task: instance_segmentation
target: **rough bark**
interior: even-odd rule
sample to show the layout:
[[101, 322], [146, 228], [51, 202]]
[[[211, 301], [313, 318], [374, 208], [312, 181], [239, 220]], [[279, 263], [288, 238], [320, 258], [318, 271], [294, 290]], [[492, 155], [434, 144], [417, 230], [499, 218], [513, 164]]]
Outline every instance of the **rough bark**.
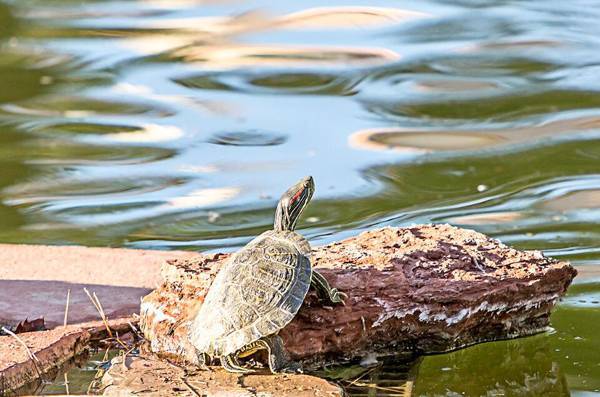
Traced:
[[305, 375], [272, 375], [268, 374], [243, 376], [238, 374], [229, 373], [221, 369], [205, 371], [177, 366], [164, 361], [147, 358], [135, 358], [127, 357], [124, 366], [122, 357], [113, 358], [112, 366], [102, 379], [105, 396], [124, 397], [131, 396], [154, 397], [195, 397], [199, 395], [209, 397], [225, 396], [232, 397], [277, 396], [302, 397], [343, 397], [343, 392], [340, 387], [317, 377]]
[[[342, 362], [370, 354], [427, 353], [443, 352], [480, 342], [524, 336], [543, 331], [548, 324], [551, 309], [565, 292], [576, 272], [570, 264], [547, 258], [537, 251], [526, 252], [515, 250], [479, 233], [446, 225], [424, 225], [407, 228], [387, 228], [365, 232], [355, 237], [314, 249], [311, 262], [335, 286], [349, 295], [345, 306], [327, 307], [319, 302], [314, 292], [310, 292], [295, 319], [279, 333], [292, 357], [306, 363]], [[196, 359], [193, 349], [187, 340], [187, 328], [191, 319], [196, 314], [215, 275], [228, 254], [213, 254], [194, 259], [168, 261], [162, 268], [163, 284], [143, 299], [141, 307], [141, 326], [153, 352], [183, 358], [194, 363]]]

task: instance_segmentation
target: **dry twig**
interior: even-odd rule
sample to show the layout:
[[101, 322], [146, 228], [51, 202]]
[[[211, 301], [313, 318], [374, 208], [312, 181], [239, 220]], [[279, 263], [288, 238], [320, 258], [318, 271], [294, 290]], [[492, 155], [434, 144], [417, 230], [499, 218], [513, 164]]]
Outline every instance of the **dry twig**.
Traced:
[[183, 377], [181, 377], [182, 382], [186, 385], [191, 392], [198, 397], [200, 397], [202, 396], [187, 380], [185, 376]]
[[33, 352], [31, 351], [24, 341], [13, 332], [4, 327], [1, 327], [0, 329], [5, 333], [9, 335], [18, 341], [26, 350], [26, 351], [33, 363], [39, 378], [43, 379], [41, 370], [40, 369], [38, 365], [40, 362]]
[[144, 338], [143, 335], [139, 329], [130, 321], [127, 322], [131, 329], [138, 338], [142, 339]]
[[64, 375], [65, 390], [67, 395], [70, 395], [69, 384], [69, 382], [67, 372], [65, 372]]
[[356, 384], [357, 384], [358, 381], [375, 370], [380, 368], [380, 365], [378, 365], [374, 367], [363, 373], [358, 377], [352, 381], [350, 382], [348, 386], [352, 386]]
[[65, 309], [64, 316], [63, 327], [66, 328], [68, 319], [68, 312], [69, 308], [70, 298], [71, 289], [68, 289], [67, 296], [66, 304]]
[[92, 296], [86, 288], [83, 288], [84, 291], [89, 298], [96, 309], [99, 313], [102, 320], [106, 328], [109, 335], [109, 337], [113, 338], [112, 332], [108, 323], [108, 321], [104, 311], [101, 305], [99, 300], [94, 291], [93, 296]]

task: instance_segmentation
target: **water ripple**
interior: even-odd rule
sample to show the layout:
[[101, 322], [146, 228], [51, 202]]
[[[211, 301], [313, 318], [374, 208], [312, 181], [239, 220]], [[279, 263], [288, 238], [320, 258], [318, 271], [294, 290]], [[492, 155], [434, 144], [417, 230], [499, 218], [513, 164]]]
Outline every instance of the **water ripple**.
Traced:
[[[552, 319], [558, 335], [549, 337], [560, 354], [537, 343], [487, 347], [506, 363], [480, 380], [462, 381], [479, 362], [486, 351], [428, 358], [417, 375], [416, 390], [423, 395], [449, 392], [480, 394], [506, 391], [497, 385], [515, 384], [525, 393], [565, 386], [564, 372], [572, 393], [589, 392], [600, 386], [592, 332], [598, 327], [577, 327], [597, 315], [597, 264], [600, 259], [600, 176], [600, 103], [598, 22], [600, 9], [594, 2], [556, 2], [426, 1], [410, 3], [411, 10], [382, 0], [359, 3], [246, 2], [180, 0], [31, 2], [0, 1], [0, 240], [4, 242], [125, 246], [168, 249], [234, 250], [271, 226], [277, 198], [292, 182], [307, 174], [315, 176], [316, 196], [297, 227], [314, 244], [328, 243], [373, 227], [428, 222], [448, 222], [482, 231], [520, 248], [544, 250], [548, 254], [573, 261], [585, 277]], [[542, 356], [536, 381], [528, 381], [531, 352]], [[371, 381], [394, 386], [397, 379], [375, 370]], [[357, 394], [374, 392], [363, 387], [350, 390]], [[574, 344], [575, 331], [588, 339]], [[573, 363], [572, 356], [585, 365], [582, 369]]]
[[281, 145], [287, 140], [286, 136], [279, 134], [264, 131], [250, 130], [251, 131], [229, 132], [223, 132], [215, 134], [209, 139], [209, 142], [220, 145], [233, 146], [270, 146]]

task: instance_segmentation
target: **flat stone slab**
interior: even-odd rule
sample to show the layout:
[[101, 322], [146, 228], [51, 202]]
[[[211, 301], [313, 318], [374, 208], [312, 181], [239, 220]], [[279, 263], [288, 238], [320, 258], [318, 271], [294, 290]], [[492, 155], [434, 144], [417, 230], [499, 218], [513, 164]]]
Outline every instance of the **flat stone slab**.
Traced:
[[259, 374], [244, 376], [227, 372], [221, 369], [202, 371], [194, 367], [182, 367], [160, 360], [147, 358], [127, 357], [124, 364], [122, 357], [113, 358], [113, 364], [102, 379], [105, 396], [122, 397], [132, 396], [151, 397], [195, 397], [199, 396], [212, 397], [255, 397], [259, 396], [318, 397], [340, 397], [344, 395], [342, 389], [338, 386], [316, 377], [307, 375], [286, 375]]
[[97, 311], [84, 291], [86, 287], [90, 293], [96, 293], [108, 318], [128, 317], [139, 312], [139, 306], [140, 298], [152, 290], [147, 288], [119, 287], [101, 285], [69, 283], [52, 281], [0, 280], [0, 325], [11, 327], [26, 318], [31, 319], [43, 318], [47, 329], [63, 325], [67, 294], [70, 289], [68, 321], [69, 324], [98, 320], [99, 316]]
[[161, 283], [160, 266], [166, 259], [179, 258], [195, 258], [197, 253], [178, 251], [162, 251], [104, 248], [95, 248], [76, 246], [47, 246], [0, 244], [0, 325], [13, 325], [27, 318], [32, 319], [43, 317], [48, 328], [62, 324], [63, 320], [67, 291], [71, 290], [69, 323], [76, 323], [96, 320], [99, 315], [83, 291], [84, 287], [97, 294], [107, 314], [111, 318], [130, 315], [139, 311], [139, 299]]
[[[565, 292], [577, 272], [570, 264], [545, 257], [538, 251], [523, 252], [509, 247], [480, 233], [447, 225], [423, 225], [405, 228], [387, 228], [369, 231], [349, 239], [313, 249], [311, 262], [328, 279], [329, 283], [348, 294], [346, 306], [322, 307], [314, 292], [310, 292], [295, 319], [279, 333], [293, 359], [304, 361], [305, 365], [347, 361], [367, 356], [406, 353], [434, 353], [448, 351], [476, 343], [529, 335], [545, 330], [549, 322], [550, 311]], [[195, 258], [168, 261], [162, 268], [163, 284], [142, 300], [140, 325], [153, 352], [196, 363], [194, 350], [187, 340], [187, 330], [216, 274], [228, 255], [214, 254]]]

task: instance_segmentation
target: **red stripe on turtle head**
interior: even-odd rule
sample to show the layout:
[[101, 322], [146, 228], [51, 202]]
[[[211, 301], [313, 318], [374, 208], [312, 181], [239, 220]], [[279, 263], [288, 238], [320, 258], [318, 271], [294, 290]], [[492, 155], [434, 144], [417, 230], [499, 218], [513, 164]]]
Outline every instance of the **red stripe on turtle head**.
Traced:
[[297, 200], [305, 189], [306, 188], [302, 188], [291, 198], [289, 203], [292, 204]]

